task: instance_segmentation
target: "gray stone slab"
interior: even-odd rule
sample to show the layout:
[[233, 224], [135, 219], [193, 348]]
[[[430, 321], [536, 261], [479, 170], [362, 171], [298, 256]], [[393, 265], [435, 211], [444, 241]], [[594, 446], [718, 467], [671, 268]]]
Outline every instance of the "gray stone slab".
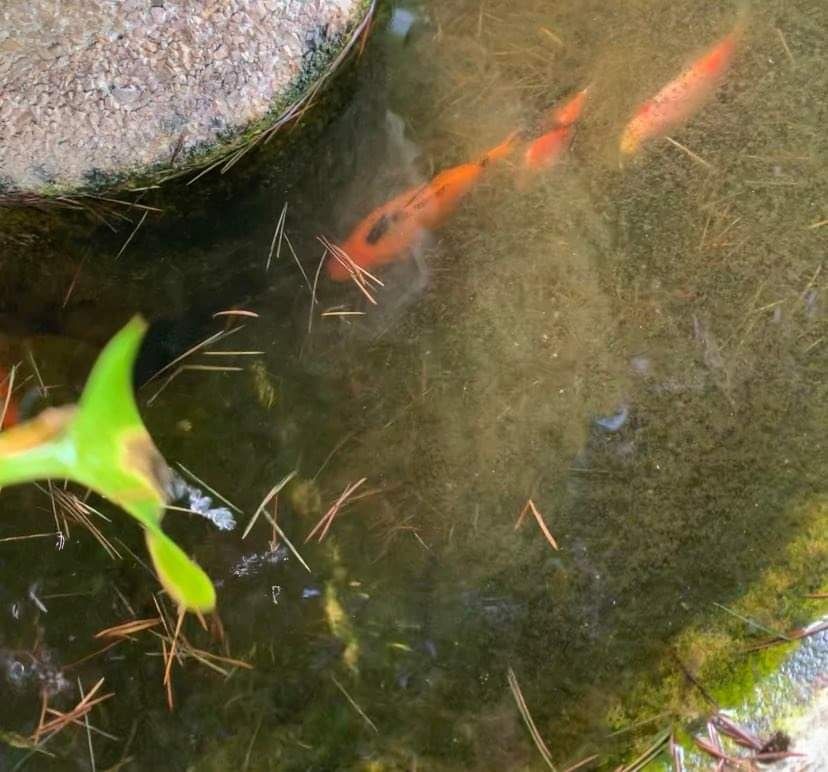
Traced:
[[302, 84], [329, 66], [371, 3], [364, 0], [4, 0], [0, 5], [0, 190], [49, 195], [88, 188], [151, 170], [183, 164], [238, 136], [298, 95]]

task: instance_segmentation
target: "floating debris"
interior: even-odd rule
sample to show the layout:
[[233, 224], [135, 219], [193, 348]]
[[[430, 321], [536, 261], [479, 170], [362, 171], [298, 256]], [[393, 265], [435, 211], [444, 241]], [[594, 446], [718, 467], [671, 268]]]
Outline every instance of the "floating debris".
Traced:
[[175, 472], [171, 472], [172, 476], [168, 492], [172, 501], [187, 501], [188, 510], [205, 518], [214, 524], [218, 529], [226, 531], [233, 530], [236, 524], [235, 518], [229, 508], [223, 506], [213, 507], [213, 498], [207, 495], [199, 488], [190, 484]]
[[626, 405], [622, 405], [616, 412], [611, 415], [594, 419], [594, 423], [601, 428], [609, 432], [618, 432], [627, 422], [630, 415], [630, 408]]
[[410, 11], [404, 8], [397, 7], [393, 11], [388, 28], [390, 33], [396, 37], [404, 39], [407, 37], [412, 27], [416, 20], [416, 16]]
[[268, 566], [275, 566], [285, 561], [288, 556], [288, 552], [287, 548], [280, 545], [275, 549], [243, 556], [232, 568], [231, 572], [234, 577], [240, 578], [258, 575]]

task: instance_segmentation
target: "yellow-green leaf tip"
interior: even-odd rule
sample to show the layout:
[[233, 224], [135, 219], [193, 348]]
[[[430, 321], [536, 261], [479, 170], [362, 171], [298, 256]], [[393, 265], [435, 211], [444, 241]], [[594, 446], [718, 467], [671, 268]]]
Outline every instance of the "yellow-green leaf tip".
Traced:
[[180, 548], [160, 530], [145, 530], [147, 547], [162, 586], [176, 603], [188, 611], [201, 612], [212, 612], [216, 605], [216, 595], [214, 587], [206, 573], [183, 552]]

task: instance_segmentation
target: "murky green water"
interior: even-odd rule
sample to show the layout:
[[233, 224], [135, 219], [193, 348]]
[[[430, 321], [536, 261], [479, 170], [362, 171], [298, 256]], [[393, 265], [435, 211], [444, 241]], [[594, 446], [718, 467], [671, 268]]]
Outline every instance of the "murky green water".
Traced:
[[[541, 769], [543, 764], [521, 722], [506, 676], [512, 667], [536, 724], [561, 769], [596, 752], [600, 769], [631, 759], [660, 730], [702, 714], [705, 704], [670, 653], [728, 694], [765, 660], [733, 657], [734, 641], [753, 633], [711, 604], [735, 605], [751, 593], [755, 616], [771, 627], [802, 623], [821, 609], [800, 596], [824, 588], [825, 453], [825, 302], [826, 172], [824, 34], [828, 13], [817, 1], [754, 2], [743, 46], [717, 98], [673, 137], [696, 156], [662, 139], [619, 169], [617, 136], [634, 108], [734, 23], [730, 3], [688, 4], [455, 0], [389, 5], [361, 59], [300, 133], [221, 178], [142, 197], [157, 207], [118, 260], [113, 259], [139, 219], [29, 216], [0, 235], [3, 342], [9, 363], [21, 360], [31, 410], [39, 408], [32, 357], [55, 404], [75, 398], [99, 345], [136, 309], [156, 322], [139, 369], [142, 379], [225, 324], [211, 315], [230, 307], [260, 314], [212, 349], [262, 354], [191, 357], [189, 364], [240, 367], [239, 371], [190, 370], [140, 389], [145, 418], [167, 460], [187, 466], [250, 515], [275, 483], [293, 469], [319, 489], [321, 506], [295, 488], [279, 497], [278, 520], [313, 571], [270, 543], [271, 529], [262, 518], [244, 541], [176, 512], [168, 525], [218, 582], [226, 651], [256, 666], [225, 677], [192, 661], [173, 670], [175, 712], [166, 710], [160, 642], [146, 632], [78, 665], [71, 664], [104, 647], [95, 632], [133, 617], [153, 617], [155, 581], [128, 552], [144, 555], [138, 530], [118, 513], [100, 527], [125, 557], [115, 562], [77, 525], [61, 551], [53, 536], [0, 544], [0, 674], [5, 676], [0, 728], [28, 735], [37, 724], [43, 687], [64, 711], [100, 678], [115, 696], [92, 711], [93, 745], [99, 770], [130, 757], [133, 769]], [[389, 267], [373, 308], [353, 286], [320, 281], [309, 333], [310, 294], [288, 249], [265, 271], [274, 225], [287, 201], [286, 231], [311, 281], [322, 253], [317, 234], [339, 239], [372, 208], [448, 166], [476, 157], [515, 128], [531, 128], [549, 104], [594, 83], [568, 159], [523, 190], [516, 190], [514, 159], [491, 172], [456, 215], [413, 259]], [[52, 506], [45, 492], [30, 487], [2, 491], [3, 537], [54, 531]], [[57, 755], [27, 758], [29, 769], [77, 769], [90, 764], [86, 732], [70, 728], [44, 747]], [[365, 477], [361, 497], [339, 514], [323, 544], [302, 540], [346, 485]], [[516, 517], [531, 496], [561, 549], [554, 552], [531, 517], [516, 531]], [[224, 649], [188, 619], [184, 630], [194, 645], [219, 653]], [[13, 769], [28, 753], [0, 745], [0, 769]], [[398, 34], [404, 8], [415, 20], [404, 38]], [[322, 316], [330, 310], [364, 311], [362, 316]]]

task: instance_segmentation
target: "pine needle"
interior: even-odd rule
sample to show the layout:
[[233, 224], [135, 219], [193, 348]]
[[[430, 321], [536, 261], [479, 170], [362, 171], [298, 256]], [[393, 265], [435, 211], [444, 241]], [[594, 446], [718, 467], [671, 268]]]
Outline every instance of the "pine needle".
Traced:
[[130, 620], [120, 624], [102, 630], [95, 634], [95, 639], [106, 638], [126, 638], [137, 633], [152, 628], [162, 623], [161, 617], [153, 617], [153, 618]]
[[332, 673], [331, 678], [334, 683], [346, 698], [349, 703], [360, 716], [376, 734], [380, 732], [377, 727], [355, 700], [350, 695], [345, 688], [336, 678]]
[[550, 752], [539, 732], [530, 713], [517, 680], [514, 670], [509, 666], [507, 673], [507, 679], [519, 711], [537, 749], [548, 768], [556, 772], [555, 764], [553, 764]]
[[245, 539], [252, 529], [261, 514], [267, 505], [296, 475], [298, 471], [294, 470], [287, 475], [272, 488], [264, 498], [251, 518], [243, 533], [241, 538]]
[[531, 512], [537, 522], [540, 529], [546, 539], [553, 549], [557, 551], [559, 547], [554, 537], [549, 530], [541, 514], [532, 500], [533, 499], [529, 499], [521, 512], [519, 517], [515, 525], [515, 531], [521, 526], [527, 513]]
[[329, 530], [332, 523], [342, 506], [349, 496], [367, 480], [367, 478], [362, 478], [352, 485], [348, 485], [343, 492], [306, 537], [304, 543], [307, 543], [315, 534], [321, 530], [318, 541], [321, 542]]

